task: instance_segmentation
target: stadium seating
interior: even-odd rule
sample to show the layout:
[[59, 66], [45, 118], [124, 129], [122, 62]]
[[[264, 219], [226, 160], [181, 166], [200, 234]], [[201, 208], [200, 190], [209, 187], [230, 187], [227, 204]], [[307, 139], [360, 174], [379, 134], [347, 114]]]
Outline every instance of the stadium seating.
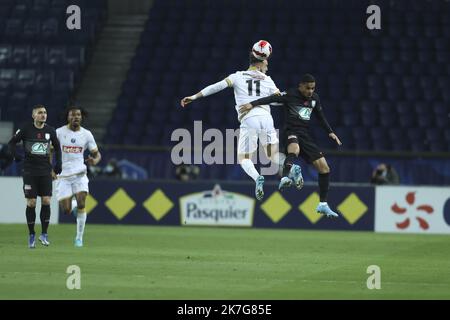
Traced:
[[[371, 1], [296, 1], [287, 3], [283, 1], [196, 1], [156, 0], [149, 14], [149, 20], [125, 82], [118, 106], [128, 105], [131, 119], [151, 119], [156, 126], [187, 127], [196, 119], [218, 128], [238, 128], [231, 90], [198, 102], [181, 110], [179, 100], [184, 96], [195, 93], [204, 86], [224, 78], [229, 74], [247, 67], [247, 57], [250, 45], [260, 39], [269, 39], [274, 49], [268, 72], [281, 89], [295, 86], [301, 73], [313, 73], [317, 79], [317, 92], [321, 95], [325, 112], [333, 128], [365, 128], [341, 137], [347, 149], [363, 148], [384, 151], [450, 151], [450, 146], [441, 134], [432, 135], [434, 144], [400, 135], [387, 139], [387, 128], [398, 128], [404, 131], [436, 127], [440, 130], [448, 126], [450, 109], [449, 78], [450, 58], [446, 38], [450, 25], [445, 15], [450, 9], [450, 2], [441, 0], [416, 2], [411, 7], [401, 0], [379, 1], [382, 12], [386, 12], [381, 31], [365, 29], [365, 10]], [[111, 129], [112, 136], [145, 136], [144, 144], [168, 145], [167, 134], [152, 133], [138, 124], [131, 129]], [[275, 125], [282, 127], [282, 120]]]
[[[203, 128], [214, 127], [221, 129], [239, 127], [231, 89], [181, 108], [179, 102], [181, 98], [248, 66], [248, 52], [253, 43], [261, 39], [268, 39], [274, 48], [268, 72], [281, 90], [296, 86], [300, 75], [307, 72], [314, 74], [327, 118], [343, 142], [342, 150], [358, 150], [430, 152], [449, 152], [450, 75], [450, 21], [448, 17], [450, 2], [443, 0], [423, 1], [377, 0], [382, 12], [382, 30], [367, 30], [366, 25], [366, 8], [374, 1], [366, 0], [331, 1], [327, 0], [303, 1], [265, 0], [250, 1], [240, 0], [155, 0], [148, 14], [148, 20], [129, 70], [103, 142], [109, 144], [172, 146], [171, 133], [176, 128], [192, 128], [194, 120], [203, 120]], [[105, 18], [106, 1], [30, 0], [0, 0], [0, 120], [22, 121], [26, 115], [18, 112], [28, 105], [44, 100], [54, 110], [63, 105], [72, 94], [88, 61], [93, 44]], [[154, 153], [123, 151], [108, 151], [104, 157], [126, 158], [145, 167], [152, 178], [174, 178], [174, 167], [168, 165], [167, 152]], [[374, 163], [357, 159], [326, 157], [334, 171], [333, 181], [367, 182]], [[87, 8], [87, 21], [81, 32], [73, 33], [65, 29], [64, 10], [69, 3], [83, 3]], [[203, 166], [200, 178], [227, 179], [246, 179], [234, 165], [212, 173], [212, 166]], [[414, 169], [415, 177], [409, 177], [401, 167], [406, 167], [406, 160], [394, 161], [406, 182], [428, 183], [426, 174]], [[322, 148], [331, 149], [337, 148], [312, 118], [312, 131]], [[283, 122], [282, 107], [272, 107], [276, 127], [281, 129]], [[413, 167], [418, 169], [423, 163], [418, 161]], [[316, 179], [313, 174], [304, 178]]]
[[[382, 30], [368, 30], [365, 26], [367, 16], [366, 9], [372, 2], [368, 0], [336, 1], [321, 0], [313, 1], [250, 1], [232, 0], [198, 1], [156, 0], [148, 15], [149, 19], [128, 73], [116, 110], [117, 117], [112, 119], [106, 142], [121, 140], [148, 145], [171, 146], [170, 135], [172, 128], [191, 128], [194, 120], [203, 120], [203, 127], [235, 128], [239, 126], [234, 108], [234, 98], [231, 90], [197, 101], [183, 109], [179, 106], [180, 99], [247, 66], [249, 46], [260, 39], [268, 39], [273, 47], [273, 54], [270, 60], [269, 73], [280, 89], [296, 86], [300, 75], [307, 72], [317, 77], [317, 91], [321, 96], [327, 118], [343, 142], [342, 150], [358, 150], [428, 152], [450, 152], [449, 126], [450, 102], [449, 80], [450, 66], [449, 46], [450, 22], [448, 18], [450, 3], [444, 0], [428, 1], [383, 0], [377, 1], [382, 13]], [[366, 158], [362, 159], [334, 158], [328, 157], [336, 181], [367, 182], [376, 162]], [[406, 168], [419, 168], [424, 163], [389, 159], [402, 174], [402, 183], [437, 183], [444, 180], [449, 182], [448, 166], [442, 169], [442, 176], [422, 174], [416, 169], [413, 177]], [[158, 177], [174, 179], [174, 169], [168, 171], [163, 159], [168, 156], [162, 152], [144, 160], [146, 168]], [[247, 179], [234, 171], [202, 166], [200, 178], [225, 179]], [[313, 117], [311, 130], [320, 145], [328, 149], [338, 148], [328, 138]], [[272, 107], [276, 127], [282, 128], [283, 113], [280, 107]], [[131, 121], [136, 118], [135, 126], [112, 125], [125, 113]], [[306, 181], [317, 178], [305, 172]], [[146, 119], [147, 125], [142, 125], [142, 119]]]
[[[24, 111], [29, 110], [32, 105], [39, 103], [46, 105], [49, 109], [48, 121], [53, 124], [57, 118], [76, 88], [90, 56], [97, 35], [106, 18], [106, 0], [97, 1], [79, 0], [74, 1], [62, 0], [0, 0], [0, 100], [1, 104], [0, 120], [13, 121], [17, 126], [30, 118], [29, 113]], [[81, 30], [71, 31], [66, 28], [66, 8], [72, 4], [77, 4], [83, 8], [83, 26]]]

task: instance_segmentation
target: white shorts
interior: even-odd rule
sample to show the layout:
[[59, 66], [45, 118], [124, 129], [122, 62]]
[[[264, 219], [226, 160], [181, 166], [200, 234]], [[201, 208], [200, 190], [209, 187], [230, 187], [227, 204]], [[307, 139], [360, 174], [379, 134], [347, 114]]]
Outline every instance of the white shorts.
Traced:
[[70, 176], [71, 177], [59, 177], [56, 181], [56, 197], [58, 201], [63, 199], [72, 197], [75, 194], [81, 192], [89, 192], [88, 183], [90, 182], [87, 176], [84, 172], [83, 174]]
[[240, 129], [238, 145], [238, 154], [250, 154], [256, 151], [258, 146], [258, 138], [260, 141], [261, 145], [265, 146], [269, 144], [274, 144], [278, 143], [278, 139], [276, 130], [275, 130], [272, 116], [268, 115], [259, 115], [244, 119], [241, 124]]

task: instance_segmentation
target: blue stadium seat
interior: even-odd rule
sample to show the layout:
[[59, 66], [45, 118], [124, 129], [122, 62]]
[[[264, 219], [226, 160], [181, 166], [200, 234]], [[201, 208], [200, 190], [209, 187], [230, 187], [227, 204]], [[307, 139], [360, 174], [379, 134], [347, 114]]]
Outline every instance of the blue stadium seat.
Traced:
[[56, 68], [61, 67], [64, 65], [65, 61], [65, 48], [63, 47], [48, 47], [47, 49], [46, 56], [47, 64], [52, 67]]
[[[435, 150], [440, 144], [410, 143], [406, 130], [412, 128], [419, 131], [428, 127], [445, 128], [448, 123], [446, 115], [450, 98], [448, 74], [450, 70], [448, 51], [450, 47], [447, 36], [449, 21], [443, 13], [448, 6], [445, 1], [438, 0], [428, 4], [393, 1], [383, 16], [389, 27], [382, 32], [368, 32], [352, 26], [365, 22], [356, 13], [366, 8], [370, 1], [352, 1], [331, 3], [326, 1], [282, 3], [267, 1], [262, 5], [238, 1], [189, 2], [156, 0], [152, 9], [126, 81], [122, 88], [122, 96], [136, 100], [136, 109], [144, 109], [144, 105], [150, 104], [150, 118], [158, 119], [156, 126], [165, 121], [180, 127], [188, 127], [196, 120], [203, 120], [205, 125], [220, 128], [237, 126], [236, 114], [221, 106], [234, 106], [231, 90], [216, 96], [200, 100], [185, 110], [178, 109], [178, 98], [191, 94], [239, 69], [246, 69], [250, 44], [262, 37], [269, 39], [274, 47], [274, 53], [270, 61], [269, 73], [281, 89], [295, 86], [301, 73], [310, 72], [318, 78], [318, 91], [324, 101], [325, 111], [333, 127], [338, 128], [347, 141], [346, 148], [358, 148], [382, 150]], [[289, 41], [277, 35], [290, 31], [297, 36], [302, 36], [306, 27], [312, 35], [307, 44]], [[160, 135], [145, 131], [143, 141], [149, 144], [159, 140], [167, 143], [167, 132], [159, 131]], [[385, 131], [385, 137], [364, 140], [368, 131], [373, 131]], [[130, 105], [121, 98], [116, 107], [126, 109]], [[332, 7], [341, 14], [332, 14], [323, 9]], [[294, 13], [302, 11], [301, 19]], [[250, 17], [246, 14], [249, 10], [253, 13]], [[4, 62], [10, 60], [5, 54]], [[182, 51], [172, 49], [182, 47]]]
[[30, 19], [26, 21], [25, 22], [23, 28], [22, 38], [29, 43], [33, 43], [40, 34], [41, 23], [40, 20], [36, 19]]
[[14, 69], [0, 69], [0, 90], [8, 89], [11, 88], [16, 79], [16, 70]]
[[372, 127], [376, 125], [378, 120], [378, 115], [377, 117], [376, 113], [363, 113], [362, 115], [361, 122], [362, 120], [362, 125], [369, 127]]
[[46, 92], [50, 90], [54, 82], [54, 73], [51, 71], [46, 70], [48, 71], [41, 71], [36, 74], [35, 81], [35, 89], [41, 92]]
[[23, 29], [23, 25], [22, 20], [18, 19], [7, 19], [4, 31], [4, 35], [5, 39], [12, 42], [20, 38]]
[[433, 123], [434, 117], [430, 114], [424, 114], [417, 117], [417, 122], [419, 127], [423, 128], [427, 128], [433, 125]]
[[59, 71], [55, 72], [54, 79], [53, 90], [56, 91], [60, 91], [64, 92], [73, 89], [74, 85], [74, 74], [72, 71], [68, 70], [57, 70]]
[[19, 3], [14, 6], [10, 14], [11, 17], [14, 18], [24, 19], [27, 15], [27, 9], [31, 6], [24, 3]]
[[59, 33], [58, 20], [55, 18], [49, 18], [47, 19], [42, 21], [41, 28], [41, 36], [43, 41], [48, 42], [56, 40]]
[[10, 62], [10, 58], [12, 54], [12, 46], [10, 45], [6, 45], [2, 44], [1, 46], [0, 44], [0, 67], [4, 67], [8, 66]]
[[10, 63], [10, 64], [18, 68], [22, 68], [26, 66], [28, 62], [29, 56], [29, 50], [30, 50], [29, 46], [23, 45], [25, 46], [17, 45], [13, 48]]
[[19, 71], [17, 74], [16, 84], [15, 87], [21, 91], [26, 91], [31, 90], [35, 83], [35, 71], [31, 69], [24, 69]]
[[393, 127], [395, 128], [389, 128], [388, 131], [388, 136], [391, 141], [404, 141], [405, 133], [405, 129], [399, 128]]
[[411, 147], [409, 143], [409, 142], [404, 141], [400, 140], [401, 141], [395, 140], [391, 140], [392, 150], [397, 151], [410, 151]]
[[448, 142], [446, 143], [450, 142], [450, 128], [448, 127], [443, 130], [445, 140]]
[[391, 149], [391, 143], [389, 140], [383, 139], [375, 139], [372, 141], [373, 145], [373, 150], [380, 151], [385, 151]]
[[430, 142], [438, 141], [442, 141], [446, 138], [442, 137], [442, 131], [436, 128], [426, 128], [426, 139]]

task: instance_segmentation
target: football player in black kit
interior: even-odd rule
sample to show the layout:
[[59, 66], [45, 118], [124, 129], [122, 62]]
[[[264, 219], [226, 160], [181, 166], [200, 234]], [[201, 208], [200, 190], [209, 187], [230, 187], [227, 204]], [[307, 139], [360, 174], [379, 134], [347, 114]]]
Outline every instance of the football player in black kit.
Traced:
[[[305, 161], [313, 164], [318, 171], [318, 182], [319, 186], [320, 202], [317, 208], [317, 212], [331, 218], [338, 217], [338, 214], [331, 210], [327, 203], [327, 198], [329, 186], [329, 179], [330, 169], [323, 155], [311, 137], [308, 131], [310, 117], [313, 112], [317, 118], [321, 125], [327, 132], [330, 138], [334, 140], [340, 146], [341, 142], [330, 126], [323, 113], [322, 107], [319, 96], [315, 91], [316, 82], [313, 76], [309, 74], [305, 74], [301, 78], [298, 88], [289, 89], [284, 93], [280, 95], [274, 95], [253, 101], [240, 107], [240, 112], [245, 113], [255, 106], [273, 103], [282, 103], [286, 108], [285, 132], [287, 140], [287, 154], [283, 170], [283, 178], [281, 179], [279, 189], [281, 190], [292, 185], [294, 180], [290, 173], [291, 168], [294, 164], [295, 158], [300, 155]], [[303, 185], [303, 179], [298, 179], [297, 188], [300, 189]]]
[[33, 122], [26, 125], [19, 129], [11, 139], [8, 144], [10, 158], [20, 162], [21, 157], [16, 151], [16, 144], [22, 141], [25, 153], [23, 168], [23, 189], [27, 203], [26, 216], [29, 232], [29, 239], [28, 244], [29, 248], [35, 248], [35, 230], [34, 230], [36, 215], [35, 209], [37, 196], [41, 196], [41, 206], [40, 217], [42, 228], [42, 232], [39, 238], [40, 242], [46, 247], [50, 244], [48, 238], [47, 232], [50, 219], [50, 202], [52, 194], [52, 166], [50, 156], [51, 145], [54, 148], [56, 161], [53, 171], [56, 174], [60, 174], [62, 169], [61, 158], [61, 151], [59, 142], [57, 138], [55, 129], [46, 124], [47, 114], [46, 108], [42, 105], [38, 105], [33, 108], [32, 114]]

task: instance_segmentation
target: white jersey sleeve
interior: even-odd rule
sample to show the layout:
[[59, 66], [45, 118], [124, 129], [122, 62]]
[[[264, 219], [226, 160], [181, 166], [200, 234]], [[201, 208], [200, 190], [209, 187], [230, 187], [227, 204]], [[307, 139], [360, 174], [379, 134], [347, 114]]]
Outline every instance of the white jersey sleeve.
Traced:
[[236, 80], [238, 76], [238, 72], [231, 74], [224, 80], [227, 82], [227, 83], [229, 87], [233, 87], [236, 82]]
[[225, 79], [223, 80], [208, 86], [201, 90], [201, 92], [204, 98], [205, 97], [214, 94], [225, 89], [229, 86]]
[[235, 82], [236, 74], [232, 74], [223, 80], [215, 83], [206, 87], [200, 91], [204, 97], [214, 94], [225, 89], [229, 87], [233, 87], [233, 83]]
[[90, 151], [97, 150], [98, 148], [98, 147], [92, 134], [89, 130], [86, 130], [87, 142], [86, 140], [87, 148]]

